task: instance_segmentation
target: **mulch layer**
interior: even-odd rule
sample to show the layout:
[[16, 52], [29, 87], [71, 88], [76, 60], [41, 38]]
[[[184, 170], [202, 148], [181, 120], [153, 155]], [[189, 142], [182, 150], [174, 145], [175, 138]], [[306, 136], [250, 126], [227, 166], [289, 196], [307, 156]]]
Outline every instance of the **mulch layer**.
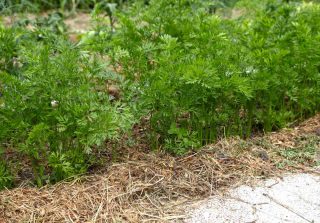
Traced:
[[216, 194], [230, 187], [246, 183], [251, 184], [260, 179], [280, 176], [285, 172], [313, 172], [319, 174], [313, 167], [319, 162], [320, 126], [320, 114], [291, 129], [287, 129], [246, 140], [236, 138], [222, 139], [215, 144], [207, 146], [201, 150], [181, 157], [175, 157], [164, 153], [148, 152], [137, 149], [131, 149], [122, 154], [121, 160], [109, 165], [99, 173], [82, 176], [77, 179], [39, 188], [23, 185], [17, 188], [0, 192], [0, 222], [91, 222], [182, 222], [186, 215], [186, 207], [190, 202]]

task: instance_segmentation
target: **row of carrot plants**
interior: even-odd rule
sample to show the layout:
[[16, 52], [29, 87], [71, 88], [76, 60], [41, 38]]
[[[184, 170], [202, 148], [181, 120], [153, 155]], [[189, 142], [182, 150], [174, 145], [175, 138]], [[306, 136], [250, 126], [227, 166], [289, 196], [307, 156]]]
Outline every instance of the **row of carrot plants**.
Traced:
[[[212, 0], [151, 0], [147, 1], [136, 1], [120, 9], [113, 4], [99, 4], [94, 8], [95, 30], [84, 34], [80, 42], [72, 43], [68, 38], [60, 12], [34, 21], [21, 21], [9, 27], [0, 25], [0, 153], [0, 188], [13, 186], [28, 175], [36, 185], [40, 186], [84, 173], [92, 166], [100, 162], [98, 154], [109, 151], [104, 142], [109, 141], [116, 142], [124, 140], [123, 133], [129, 138], [133, 124], [141, 124], [140, 120], [148, 120], [146, 131], [151, 149], [164, 149], [173, 154], [179, 155], [216, 141], [219, 137], [238, 136], [247, 138], [258, 132], [268, 132], [293, 124], [320, 111], [320, 22], [320, 6], [315, 3], [308, 3], [267, 0], [261, 1], [255, 9], [242, 8], [237, 18], [226, 16], [212, 9]], [[110, 87], [116, 87], [116, 95], [111, 93]]]

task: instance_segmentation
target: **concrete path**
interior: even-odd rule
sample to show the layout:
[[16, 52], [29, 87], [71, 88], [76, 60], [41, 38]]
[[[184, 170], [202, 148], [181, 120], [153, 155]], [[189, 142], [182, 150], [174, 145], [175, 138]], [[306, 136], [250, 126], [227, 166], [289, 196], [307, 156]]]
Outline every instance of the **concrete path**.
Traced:
[[233, 223], [281, 223], [285, 222], [296, 223], [320, 223], [320, 175], [302, 174], [288, 175], [282, 179], [271, 179], [263, 182], [256, 187], [243, 186], [230, 190], [226, 195], [213, 197], [191, 209], [189, 213], [192, 213], [185, 223], [220, 223], [224, 222]]

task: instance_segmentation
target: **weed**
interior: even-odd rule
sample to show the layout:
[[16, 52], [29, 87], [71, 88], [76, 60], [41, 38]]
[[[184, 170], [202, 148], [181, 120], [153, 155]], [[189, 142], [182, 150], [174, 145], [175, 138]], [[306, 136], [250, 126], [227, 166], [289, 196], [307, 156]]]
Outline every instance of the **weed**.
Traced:
[[316, 156], [320, 141], [319, 137], [309, 137], [303, 142], [299, 142], [300, 145], [294, 148], [289, 148], [279, 150], [279, 154], [282, 158], [283, 156], [283, 161], [279, 162], [277, 165], [278, 168], [283, 168], [287, 166], [296, 166], [300, 164], [307, 163], [312, 163], [312, 165], [317, 166], [317, 158]]

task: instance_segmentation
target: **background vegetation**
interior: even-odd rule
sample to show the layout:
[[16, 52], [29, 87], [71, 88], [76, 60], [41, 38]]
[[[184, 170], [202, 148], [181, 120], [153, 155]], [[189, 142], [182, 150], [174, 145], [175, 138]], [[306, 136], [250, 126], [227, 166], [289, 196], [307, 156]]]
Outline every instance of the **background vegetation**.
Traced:
[[[87, 171], [89, 167], [97, 163], [96, 155], [99, 151], [106, 150], [105, 142], [122, 142], [124, 134], [129, 135], [134, 124], [145, 125], [148, 143], [151, 149], [164, 149], [173, 154], [179, 155], [216, 141], [220, 137], [236, 135], [246, 138], [258, 133], [276, 130], [302, 120], [316, 113], [320, 107], [320, 7], [316, 2], [286, 1], [249, 1], [152, 0], [148, 1], [109, 2], [105, 1], [5, 1], [1, 7], [3, 14], [28, 10], [60, 9], [60, 13], [53, 13], [40, 19], [20, 21], [8, 27], [2, 25], [0, 29], [0, 143], [3, 160], [0, 164], [0, 187], [9, 187], [14, 185], [28, 168], [32, 170], [32, 179], [39, 186], [51, 182], [55, 182]], [[96, 25], [94, 30], [82, 35], [82, 39], [75, 44], [69, 40], [63, 20], [64, 9], [73, 10], [90, 9]], [[110, 87], [117, 87], [116, 95], [110, 91]], [[102, 15], [109, 19], [100, 21]]]

